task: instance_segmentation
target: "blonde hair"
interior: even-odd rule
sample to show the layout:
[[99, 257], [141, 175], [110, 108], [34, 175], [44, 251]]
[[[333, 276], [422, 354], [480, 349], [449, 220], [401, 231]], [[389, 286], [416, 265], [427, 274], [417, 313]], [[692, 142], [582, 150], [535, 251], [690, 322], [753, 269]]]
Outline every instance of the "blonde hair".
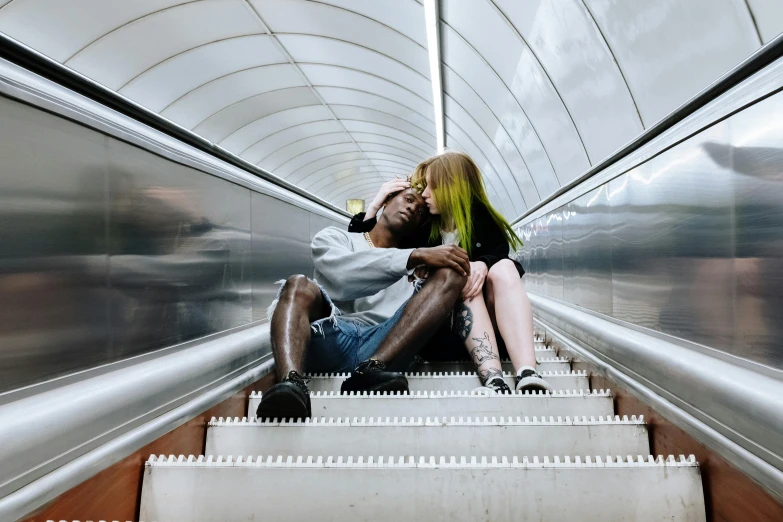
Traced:
[[506, 219], [492, 207], [485, 190], [483, 178], [478, 167], [468, 155], [460, 152], [449, 151], [420, 162], [411, 177], [412, 188], [422, 193], [427, 185], [427, 173], [430, 178], [429, 185], [441, 215], [433, 217], [430, 239], [435, 242], [441, 235], [444, 224], [453, 225], [459, 233], [461, 246], [470, 254], [472, 245], [473, 231], [472, 215], [474, 202], [483, 205], [504, 234], [508, 243], [514, 248], [522, 247], [522, 243]]

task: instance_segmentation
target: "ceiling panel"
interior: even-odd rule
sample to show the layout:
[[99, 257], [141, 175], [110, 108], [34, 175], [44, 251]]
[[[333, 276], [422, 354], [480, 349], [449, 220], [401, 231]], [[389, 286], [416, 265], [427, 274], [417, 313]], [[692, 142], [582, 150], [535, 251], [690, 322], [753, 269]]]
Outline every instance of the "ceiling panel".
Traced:
[[[132, 80], [121, 89], [120, 93], [155, 111], [163, 111], [171, 104], [195, 90], [208, 87], [210, 82], [219, 83], [219, 79], [241, 71], [271, 64], [288, 63], [268, 35], [251, 35], [227, 39], [209, 43], [176, 55], [163, 61]], [[275, 69], [269, 69], [265, 71], [271, 74]]]
[[[523, 128], [529, 125], [535, 134], [561, 182], [569, 176], [573, 176], [585, 170], [589, 165], [582, 145], [571, 123], [553, 115], [551, 119], [544, 122], [544, 130], [529, 118], [528, 107], [515, 97], [511, 90], [479, 54], [451, 29], [445, 28], [442, 32], [442, 44], [444, 51], [444, 63], [468, 82], [473, 90], [489, 105], [506, 128]], [[567, 129], [561, 129], [560, 124], [564, 124]]]
[[385, 97], [368, 92], [332, 87], [326, 88], [320, 87], [316, 89], [326, 103], [331, 106], [350, 106], [367, 108], [399, 118], [428, 131], [434, 133], [435, 129], [433, 122], [420, 113]]
[[387, 0], [317, 0], [322, 3], [331, 5], [355, 12], [384, 24], [406, 36], [426, 48], [427, 43], [425, 26], [422, 22], [424, 15], [423, 5], [416, 0], [396, 0], [391, 3]]
[[355, 141], [362, 143], [385, 145], [392, 146], [426, 158], [432, 156], [432, 151], [428, 151], [421, 147], [399, 139], [375, 133], [351, 132], [351, 134]]
[[293, 65], [287, 63], [259, 67], [239, 71], [222, 77], [206, 84], [192, 91], [167, 107], [161, 114], [187, 128], [192, 128], [223, 109], [234, 104], [263, 93], [295, 87], [304, 87], [305, 84]]
[[752, 12], [754, 20], [763, 43], [767, 43], [783, 32], [783, 3], [779, 0], [746, 0]]
[[388, 56], [368, 48], [335, 39], [311, 35], [293, 34], [279, 34], [278, 38], [295, 61], [304, 64], [325, 64], [363, 72], [392, 81], [408, 89], [428, 101], [432, 102], [432, 92], [429, 76], [421, 73], [410, 67], [407, 63], [398, 61]]
[[313, 150], [331, 145], [349, 143], [353, 143], [349, 135], [343, 131], [333, 133], [328, 133], [309, 136], [278, 149], [274, 152], [266, 157], [262, 158], [257, 164], [273, 172], [278, 171], [280, 166]]
[[298, 107], [314, 105], [320, 105], [320, 101], [309, 87], [298, 87], [278, 90], [253, 96], [240, 101], [226, 107], [208, 118], [193, 128], [195, 132], [212, 141], [219, 142], [246, 125], [256, 120], [283, 110]]
[[746, 5], [742, 0], [658, 0], [654, 2], [629, 2], [614, 0], [584, 0], [604, 35], [626, 79], [646, 126], [652, 125], [745, 58], [759, 46], [758, 38]]
[[402, 148], [382, 144], [372, 143], [357, 142], [362, 150], [366, 152], [381, 152], [389, 154], [397, 155], [415, 162], [417, 164], [427, 158], [425, 155], [414, 153]]
[[429, 68], [428, 55], [425, 47], [388, 26], [354, 12], [325, 4], [301, 0], [250, 0], [272, 32], [319, 35], [349, 42], [380, 52], [402, 63], [408, 64], [422, 75], [429, 77]]
[[253, 121], [238, 129], [221, 141], [220, 145], [230, 151], [241, 155], [246, 150], [260, 140], [282, 130], [304, 123], [334, 119], [332, 113], [324, 105], [316, 105], [283, 109]]
[[143, 0], [123, 1], [91, 0], [16, 0], [2, 7], [0, 14], [0, 30], [48, 56], [60, 62], [64, 62], [82, 49], [111, 31], [130, 23], [151, 13], [164, 11], [178, 4], [182, 4], [184, 0]]
[[332, 109], [340, 120], [350, 120], [371, 121], [397, 129], [425, 142], [434, 142], [434, 134], [430, 130], [416, 125], [408, 121], [394, 115], [384, 112], [368, 108], [343, 105], [333, 105]]
[[[423, 121], [421, 125], [432, 128], [434, 133], [434, 118], [433, 107], [431, 103], [407, 90], [391, 82], [375, 77], [351, 71], [341, 70], [350, 73], [331, 78], [327, 75], [315, 73], [312, 68], [323, 68], [340, 71], [334, 67], [316, 66], [301, 66], [316, 89], [329, 104], [357, 105], [371, 107], [375, 104], [380, 104], [380, 109], [391, 114], [415, 112], [417, 121]], [[381, 97], [399, 106], [390, 105], [381, 100], [374, 100], [368, 96]], [[332, 102], [328, 100], [337, 100]]]
[[351, 142], [343, 142], [315, 148], [299, 155], [288, 161], [277, 166], [274, 172], [280, 176], [285, 177], [301, 168], [311, 164], [321, 159], [334, 157], [338, 155], [359, 151], [359, 149], [355, 143]]
[[436, 153], [434, 136], [428, 136], [426, 140], [411, 135], [394, 127], [377, 122], [360, 120], [352, 120], [343, 118], [342, 122], [346, 129], [353, 134], [360, 133], [374, 134], [393, 138], [410, 144], [426, 151], [432, 156]]
[[218, 2], [212, 1], [192, 2], [154, 13], [117, 28], [86, 46], [65, 62], [68, 66], [113, 89], [119, 89], [134, 78], [159, 63], [175, 55], [207, 43], [238, 36], [261, 33], [262, 29], [248, 11], [248, 6], [241, 0], [223, 0]]
[[324, 168], [350, 161], [360, 160], [363, 161], [368, 161], [368, 158], [362, 153], [357, 151], [326, 157], [299, 168], [287, 176], [287, 180], [292, 183], [297, 183], [302, 179], [306, 177], [310, 174]]
[[336, 180], [343, 179], [350, 176], [358, 176], [362, 175], [376, 179], [379, 173], [377, 169], [373, 166], [369, 165], [369, 162], [364, 162], [368, 164], [364, 166], [357, 166], [346, 168], [339, 166], [336, 170], [332, 169], [329, 170], [323, 169], [314, 173], [299, 181], [298, 185], [307, 190], [311, 190], [313, 186], [326, 180], [330, 183]]
[[639, 115], [624, 79], [608, 47], [581, 0], [541, 0], [521, 2], [513, 0], [493, 0], [499, 12], [513, 27], [513, 33], [530, 48], [557, 90], [578, 129], [582, 140], [593, 163], [606, 157], [644, 130]]
[[[502, 18], [486, 1], [461, 4], [448, 0], [443, 6], [443, 15], [445, 23], [441, 25], [444, 45], [444, 61], [473, 85], [484, 83], [495, 83], [497, 88], [510, 92], [536, 130], [551, 159], [560, 180], [572, 179], [586, 170], [590, 164], [580, 136], [567, 110], [550, 80], [530, 50]], [[462, 61], [468, 69], [476, 68], [487, 72], [478, 77], [461, 71]], [[504, 49], [501, 54], [496, 49]]]
[[252, 163], [257, 163], [275, 152], [276, 150], [284, 148], [290, 144], [307, 138], [313, 136], [330, 133], [340, 133], [344, 132], [343, 127], [335, 120], [324, 120], [322, 121], [309, 122], [292, 126], [274, 133], [255, 143], [242, 152], [242, 156], [248, 161]]

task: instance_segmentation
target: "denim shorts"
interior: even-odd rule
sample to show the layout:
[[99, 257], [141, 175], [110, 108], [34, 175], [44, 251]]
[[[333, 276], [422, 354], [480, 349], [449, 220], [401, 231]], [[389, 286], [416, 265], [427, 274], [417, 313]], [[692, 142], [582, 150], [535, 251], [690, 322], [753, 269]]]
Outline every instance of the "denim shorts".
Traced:
[[[306, 371], [310, 373], [333, 372], [352, 372], [358, 364], [372, 357], [393, 326], [397, 324], [402, 316], [406, 301], [395, 313], [392, 317], [377, 325], [367, 325], [343, 318], [337, 315], [319, 321], [313, 324], [311, 339], [306, 358]], [[415, 356], [412, 352], [409, 357], [394, 361], [388, 365], [389, 369], [405, 370], [410, 364]], [[326, 302], [331, 302], [327, 294], [322, 290]]]

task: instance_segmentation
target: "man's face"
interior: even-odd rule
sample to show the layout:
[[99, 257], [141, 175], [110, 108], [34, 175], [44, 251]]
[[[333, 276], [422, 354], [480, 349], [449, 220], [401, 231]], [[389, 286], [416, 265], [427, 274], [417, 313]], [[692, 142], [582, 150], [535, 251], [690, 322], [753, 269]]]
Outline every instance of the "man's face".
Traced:
[[427, 205], [423, 198], [411, 189], [406, 189], [397, 194], [387, 202], [383, 212], [383, 216], [387, 223], [390, 229], [403, 234], [410, 234], [417, 230], [428, 216]]

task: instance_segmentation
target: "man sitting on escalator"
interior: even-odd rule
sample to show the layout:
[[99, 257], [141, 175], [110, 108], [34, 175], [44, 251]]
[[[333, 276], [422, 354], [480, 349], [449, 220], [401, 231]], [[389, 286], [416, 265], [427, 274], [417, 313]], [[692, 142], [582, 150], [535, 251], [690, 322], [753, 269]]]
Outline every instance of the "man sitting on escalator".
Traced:
[[[315, 272], [315, 281], [301, 275], [292, 276], [283, 285], [277, 299], [270, 308], [272, 345], [279, 382], [264, 393], [256, 414], [260, 418], [305, 418], [311, 415], [309, 392], [303, 374], [318, 372], [353, 372], [341, 387], [343, 392], [376, 391], [408, 392], [408, 383], [403, 373], [416, 354], [447, 319], [460, 295], [470, 269], [467, 253], [455, 245], [413, 249], [399, 248], [405, 237], [417, 232], [428, 217], [426, 204], [420, 195], [410, 188], [389, 196], [377, 225], [369, 233], [351, 233], [336, 227], [329, 227], [316, 234], [311, 243]], [[415, 291], [409, 277], [414, 268], [423, 265], [429, 266], [431, 272], [425, 284]]]

